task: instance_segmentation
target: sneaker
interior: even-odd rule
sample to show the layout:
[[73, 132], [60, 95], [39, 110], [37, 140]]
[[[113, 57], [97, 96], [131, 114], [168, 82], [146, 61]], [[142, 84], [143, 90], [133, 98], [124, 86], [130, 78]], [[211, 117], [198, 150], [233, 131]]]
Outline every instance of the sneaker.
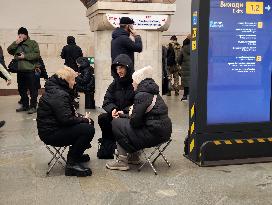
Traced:
[[30, 109], [27, 107], [21, 107], [17, 109], [16, 108], [16, 112], [21, 112], [28, 111]]
[[187, 100], [187, 96], [183, 96], [181, 99], [182, 100], [180, 101]]
[[116, 159], [115, 159], [111, 161], [106, 164], [106, 168], [110, 169], [111, 170], [117, 170], [124, 171], [129, 170], [128, 159], [128, 157], [126, 156], [120, 155], [116, 155]]
[[0, 128], [4, 126], [5, 125], [5, 121], [0, 121]]
[[28, 114], [33, 114], [37, 112], [37, 109], [34, 107], [33, 107], [28, 110]]
[[141, 162], [140, 156], [140, 152], [134, 152], [136, 153], [132, 153], [128, 155], [128, 164], [139, 165]]

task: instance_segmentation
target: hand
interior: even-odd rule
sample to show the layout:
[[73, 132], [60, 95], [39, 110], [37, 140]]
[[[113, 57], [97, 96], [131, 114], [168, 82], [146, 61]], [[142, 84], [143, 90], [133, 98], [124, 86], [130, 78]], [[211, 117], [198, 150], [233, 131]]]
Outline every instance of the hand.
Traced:
[[18, 59], [24, 59], [25, 58], [24, 53], [20, 53], [20, 56], [19, 54]]
[[123, 111], [119, 111], [117, 112], [118, 116], [123, 115], [125, 113]]
[[112, 112], [112, 117], [114, 118], [118, 118], [119, 117], [118, 113], [116, 109], [115, 108]]
[[134, 28], [129, 27], [130, 33], [131, 33], [133, 37], [137, 36], [136, 30], [132, 29]]
[[18, 37], [15, 42], [17, 43], [15, 44], [20, 44], [23, 40], [24, 39], [20, 36], [18, 36]]
[[90, 112], [86, 112], [85, 114], [85, 118], [89, 119], [90, 121], [91, 117], [91, 113]]
[[7, 80], [7, 85], [8, 87], [11, 83], [11, 80]]

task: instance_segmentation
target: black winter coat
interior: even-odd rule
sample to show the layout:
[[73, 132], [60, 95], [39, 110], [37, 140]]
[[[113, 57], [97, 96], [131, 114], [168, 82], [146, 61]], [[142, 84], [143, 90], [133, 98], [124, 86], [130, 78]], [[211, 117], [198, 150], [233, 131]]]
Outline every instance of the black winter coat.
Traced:
[[77, 72], [78, 72], [78, 67], [76, 63], [76, 59], [83, 56], [83, 55], [82, 51], [80, 47], [76, 45], [74, 37], [71, 36], [67, 38], [67, 44], [69, 45], [64, 46], [61, 53], [61, 58], [65, 60], [64, 66], [65, 65], [71, 68]]
[[[114, 61], [117, 56], [121, 54], [125, 54], [129, 56], [133, 63], [134, 65], [134, 52], [141, 52], [142, 50], [142, 41], [140, 36], [136, 36], [135, 38], [135, 42], [130, 39], [129, 36], [130, 34], [122, 28], [117, 28], [113, 31], [112, 35], [111, 48], [111, 54], [112, 62]], [[132, 72], [134, 72], [134, 67], [133, 70]]]
[[37, 112], [37, 126], [39, 135], [42, 140], [56, 131], [61, 128], [70, 126], [81, 123], [89, 123], [88, 119], [75, 116], [75, 110], [73, 106], [74, 94], [73, 90], [70, 89], [67, 82], [64, 80], [59, 78], [54, 74], [45, 84], [45, 92], [39, 101]]
[[[129, 105], [130, 107], [133, 103], [134, 95], [134, 90], [132, 84], [132, 75], [133, 65], [131, 59], [126, 55], [122, 54], [117, 57], [113, 63], [111, 68], [113, 74], [114, 80], [109, 86], [104, 97], [104, 100], [102, 108], [108, 113], [111, 114], [112, 110], [116, 109], [119, 111], [124, 111], [124, 113], [128, 113], [129, 109]], [[127, 73], [125, 77], [124, 78], [120, 78], [117, 73], [116, 70], [116, 66], [121, 64], [126, 66], [127, 68]]]
[[[162, 98], [159, 94], [159, 88], [153, 79], [145, 79], [139, 84], [135, 95], [133, 109], [132, 114], [129, 119], [114, 119], [113, 124], [113, 131], [116, 136], [117, 142], [125, 149], [129, 152], [134, 152], [144, 148], [147, 148], [155, 146], [170, 139], [172, 131], [172, 123], [168, 115], [168, 108]], [[157, 95], [157, 99], [155, 104], [153, 108], [147, 114], [146, 112], [147, 108], [151, 105], [154, 95]], [[117, 126], [121, 130], [116, 130]]]
[[89, 93], [94, 93], [95, 91], [95, 82], [94, 69], [90, 64], [87, 58], [82, 58], [81, 65], [80, 63], [79, 69], [80, 75], [76, 77], [76, 90], [80, 92]]

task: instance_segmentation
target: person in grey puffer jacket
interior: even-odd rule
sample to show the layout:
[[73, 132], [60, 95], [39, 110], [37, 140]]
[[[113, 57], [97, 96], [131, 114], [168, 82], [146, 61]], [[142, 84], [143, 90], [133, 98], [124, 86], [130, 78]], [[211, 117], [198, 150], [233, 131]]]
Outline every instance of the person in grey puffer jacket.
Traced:
[[[128, 170], [129, 168], [128, 163], [132, 162], [136, 164], [140, 162], [138, 153], [136, 152], [142, 149], [152, 147], [169, 140], [172, 132], [172, 122], [168, 115], [168, 108], [161, 96], [159, 94], [159, 87], [152, 78], [152, 66], [148, 66], [137, 71], [132, 75], [135, 92], [134, 102], [132, 110], [128, 116], [119, 116], [121, 118], [113, 119], [112, 124], [112, 130], [117, 142], [117, 148], [118, 152], [115, 160], [106, 164], [106, 168], [114, 170]], [[130, 153], [129, 157], [126, 153]]]

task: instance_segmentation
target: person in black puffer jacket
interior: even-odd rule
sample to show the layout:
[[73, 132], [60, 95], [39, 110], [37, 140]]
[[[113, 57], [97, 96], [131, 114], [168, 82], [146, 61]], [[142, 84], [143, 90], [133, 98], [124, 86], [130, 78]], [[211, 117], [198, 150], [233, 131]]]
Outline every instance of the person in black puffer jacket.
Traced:
[[94, 68], [91, 66], [89, 61], [88, 58], [84, 57], [79, 57], [76, 61], [79, 68], [79, 73], [80, 73], [76, 78], [76, 91], [79, 92], [83, 92], [85, 95], [85, 108], [88, 109], [95, 109], [94, 92], [95, 94], [95, 85]]
[[90, 147], [90, 143], [94, 135], [95, 131], [93, 125], [90, 124], [91, 120], [87, 113], [85, 117], [77, 115], [73, 106], [74, 94], [73, 88], [75, 83], [75, 78], [78, 74], [70, 68], [66, 67], [59, 70], [56, 74], [49, 78], [45, 84], [45, 92], [39, 101], [37, 113], [37, 125], [39, 137], [45, 144], [59, 147], [66, 146], [70, 146], [70, 148], [67, 157], [67, 162], [65, 171], [65, 175], [70, 176], [86, 176], [91, 175], [91, 169], [84, 167], [79, 163], [91, 160], [88, 155], [83, 155], [84, 151]]
[[76, 46], [75, 38], [72, 36], [68, 36], [67, 39], [67, 44], [69, 45], [64, 46], [61, 53], [61, 58], [65, 60], [64, 66], [65, 65], [71, 68], [75, 71], [78, 72], [78, 67], [76, 63], [76, 59], [83, 56], [82, 50], [77, 44]]
[[102, 108], [107, 112], [99, 115], [98, 119], [98, 123], [101, 129], [102, 133], [102, 137], [99, 141], [100, 147], [97, 153], [97, 157], [100, 159], [112, 159], [114, 151], [116, 147], [116, 142], [114, 137], [112, 133], [112, 127], [111, 123], [114, 118], [120, 117], [120, 115], [126, 114], [129, 112], [129, 108], [133, 103], [134, 96], [134, 92], [132, 84], [132, 75], [133, 65], [131, 59], [126, 54], [121, 54], [115, 59], [111, 67], [112, 71], [114, 75], [114, 80], [109, 86], [106, 92]]
[[[134, 153], [134, 155], [141, 149], [155, 146], [170, 139], [172, 131], [172, 123], [168, 115], [168, 108], [161, 96], [159, 94], [159, 87], [152, 78], [152, 66], [148, 66], [137, 71], [132, 75], [135, 94], [133, 108], [128, 118], [117, 118], [112, 121], [112, 129], [117, 142], [117, 148], [118, 152], [115, 160], [106, 164], [106, 168], [114, 170], [128, 170], [129, 168], [128, 163], [132, 162], [131, 154], [128, 158], [127, 153]], [[139, 162], [139, 156], [137, 161], [135, 156], [133, 157], [134, 162]]]
[[87, 57], [79, 57], [76, 61], [78, 65], [80, 74], [76, 77], [76, 88], [79, 92], [83, 92], [86, 93], [86, 92], [90, 93], [94, 93], [95, 91], [95, 84], [94, 69], [91, 65], [90, 67], [90, 63]]
[[[134, 56], [134, 52], [142, 52], [143, 47], [142, 44], [141, 36], [135, 33], [137, 32], [133, 29], [133, 27], [134, 21], [128, 17], [122, 17], [120, 20], [120, 27], [115, 29], [112, 34], [111, 49], [111, 53], [112, 63], [116, 58], [117, 56], [121, 54], [125, 54], [129, 56], [132, 61], [133, 65], [134, 66]], [[134, 72], [134, 67], [133, 68], [132, 73]], [[112, 76], [114, 77], [114, 75], [112, 72]], [[136, 40], [131, 40], [134, 38]]]

